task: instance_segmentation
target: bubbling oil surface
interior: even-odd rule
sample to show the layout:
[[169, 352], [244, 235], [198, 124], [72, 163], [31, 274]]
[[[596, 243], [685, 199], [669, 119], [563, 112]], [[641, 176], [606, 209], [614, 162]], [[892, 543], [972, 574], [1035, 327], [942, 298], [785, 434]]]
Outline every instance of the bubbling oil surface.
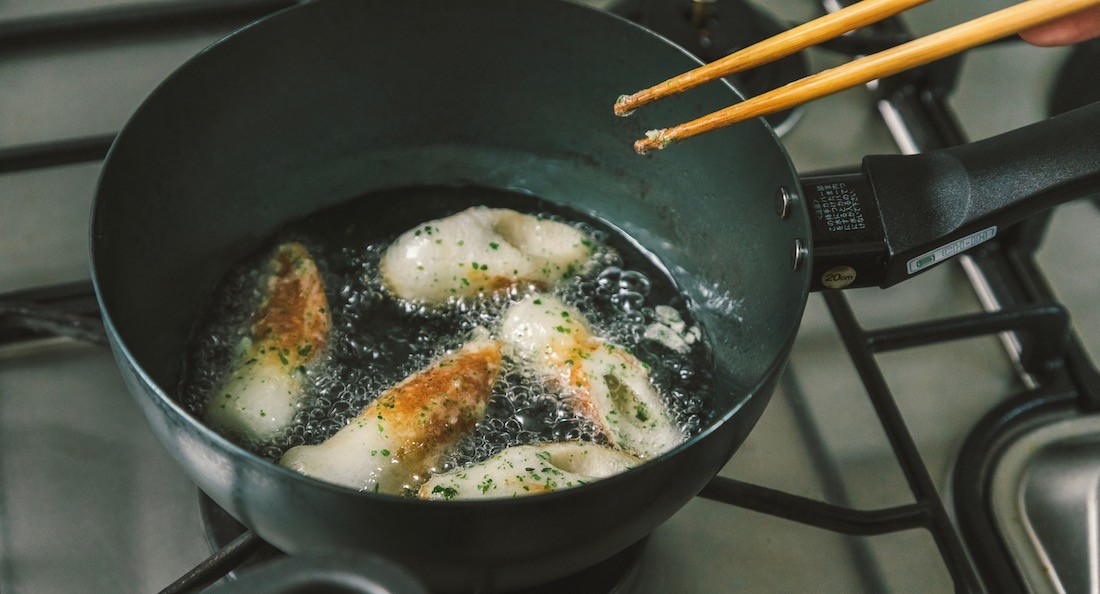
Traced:
[[[658, 320], [656, 306], [673, 306], [688, 326], [697, 325], [686, 300], [653, 256], [640, 250], [618, 230], [601, 221], [526, 194], [474, 186], [425, 186], [372, 193], [290, 224], [254, 254], [233, 268], [216, 290], [204, 319], [198, 323], [186, 361], [179, 401], [199, 419], [209, 395], [217, 390], [232, 362], [235, 347], [247, 330], [250, 316], [260, 301], [263, 270], [271, 247], [285, 241], [299, 241], [310, 250], [323, 277], [334, 325], [326, 354], [308, 370], [305, 392], [295, 421], [271, 442], [239, 443], [273, 462], [292, 446], [321, 443], [355, 417], [363, 407], [396, 383], [427, 366], [447, 350], [459, 347], [478, 326], [494, 331], [505, 309], [523, 296], [518, 289], [471, 299], [455, 299], [442, 306], [427, 307], [398, 299], [385, 290], [378, 265], [384, 250], [405, 230], [477, 205], [511, 209], [567, 223], [589, 235], [596, 248], [588, 266], [559, 285], [553, 292], [587, 317], [595, 334], [628, 348], [649, 367], [651, 380], [659, 390], [672, 416], [687, 436], [697, 434], [713, 417], [713, 379], [711, 359], [706, 339], [695, 341], [685, 353], [644, 337], [646, 327]], [[447, 453], [437, 470], [446, 470], [486, 459], [509, 446], [578, 439], [606, 444], [606, 439], [592, 423], [577, 415], [562, 387], [548, 384], [516, 362], [506, 358], [483, 419]]]

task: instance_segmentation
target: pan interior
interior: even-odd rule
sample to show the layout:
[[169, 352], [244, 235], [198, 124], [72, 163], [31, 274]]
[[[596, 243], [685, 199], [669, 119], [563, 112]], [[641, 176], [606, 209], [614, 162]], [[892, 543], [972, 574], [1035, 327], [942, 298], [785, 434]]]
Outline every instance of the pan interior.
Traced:
[[[215, 284], [228, 268], [287, 222], [374, 190], [422, 185], [465, 184], [520, 190], [615, 224], [657, 257], [690, 300], [713, 345], [720, 408], [735, 407], [781, 357], [798, 323], [804, 299], [805, 276], [790, 269], [792, 240], [808, 235], [803, 216], [781, 222], [771, 206], [778, 187], [798, 188], [787, 157], [768, 128], [756, 121], [723, 130], [646, 157], [635, 156], [630, 145], [648, 129], [684, 121], [738, 100], [731, 88], [718, 83], [643, 109], [630, 118], [614, 118], [610, 106], [619, 94], [641, 88], [697, 65], [689, 56], [646, 31], [610, 15], [555, 0], [476, 0], [461, 3], [427, 0], [411, 10], [407, 5], [359, 0], [322, 0], [273, 17], [222, 42], [182, 67], [149, 98], [120, 135], [102, 175], [93, 220], [93, 266], [105, 312], [138, 366], [169, 395], [175, 390], [188, 337]], [[415, 210], [415, 202], [392, 207]]]

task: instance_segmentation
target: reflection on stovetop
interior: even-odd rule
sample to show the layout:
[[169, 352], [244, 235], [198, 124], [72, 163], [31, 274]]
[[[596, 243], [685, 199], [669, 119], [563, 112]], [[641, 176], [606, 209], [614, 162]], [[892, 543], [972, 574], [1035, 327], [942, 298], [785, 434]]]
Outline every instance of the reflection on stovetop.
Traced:
[[[57, 339], [0, 348], [0, 592], [147, 592], [163, 588], [210, 554], [195, 487], [153, 439], [105, 350]], [[856, 539], [698, 497], [650, 537], [632, 582], [640, 592], [813, 591], [948, 591], [952, 585], [930, 536], [923, 530]], [[787, 376], [761, 421], [721, 475], [864, 509], [909, 504], [910, 494], [821, 298], [812, 297]], [[120, 44], [100, 41], [0, 53], [0, 148], [114, 132], [152, 88], [177, 65], [222, 33], [216, 26], [184, 33], [137, 37]], [[877, 357], [939, 491], [949, 495], [955, 455], [979, 417], [1024, 389], [996, 338], [988, 336], [881, 355]], [[0, 293], [87, 278], [85, 225], [99, 165], [92, 163], [0, 175]], [[1050, 79], [1067, 52], [1007, 44], [968, 54], [952, 102], [967, 135], [977, 139], [1043, 118]], [[851, 166], [864, 154], [898, 150], [865, 89], [853, 89], [810, 105], [784, 141], [801, 172]], [[1100, 215], [1091, 203], [1062, 206], [1054, 215], [1037, 259], [1064, 303], [1087, 350], [1100, 354], [1100, 306], [1095, 302]], [[890, 290], [858, 290], [847, 295], [862, 325], [873, 328], [980, 311], [982, 306], [958, 266], [946, 266]], [[916, 33], [926, 33], [994, 9], [990, 5], [929, 4], [904, 17]], [[25, 16], [125, 3], [106, 0], [57, 0], [0, 5], [0, 24]], [[802, 21], [817, 15], [819, 8], [811, 1], [793, 4], [771, 0], [758, 3], [783, 20]], [[840, 57], [818, 51], [809, 54], [814, 71], [838, 63]]]

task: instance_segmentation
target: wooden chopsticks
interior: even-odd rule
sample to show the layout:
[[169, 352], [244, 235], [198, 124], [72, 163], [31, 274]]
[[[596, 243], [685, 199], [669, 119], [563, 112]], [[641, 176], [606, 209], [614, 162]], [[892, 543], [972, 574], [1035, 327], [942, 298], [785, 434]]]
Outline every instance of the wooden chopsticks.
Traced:
[[650, 102], [691, 89], [716, 79], [772, 62], [806, 48], [870, 24], [929, 1], [925, 0], [863, 0], [820, 18], [805, 23], [715, 61], [633, 94], [620, 96], [614, 107], [616, 115], [626, 115], [635, 109]]
[[[664, 148], [673, 142], [749, 119], [780, 111], [845, 89], [912, 68], [1100, 4], [1100, 0], [1029, 0], [927, 36], [807, 77], [705, 116], [670, 128], [650, 131], [634, 144], [635, 151], [642, 155], [649, 150]], [[928, 0], [864, 0], [856, 4], [739, 51], [709, 65], [701, 67], [629, 96], [620, 97], [615, 106], [616, 115], [626, 115], [636, 107], [745, 69], [760, 65], [917, 5]], [[866, 4], [859, 12], [847, 12]]]

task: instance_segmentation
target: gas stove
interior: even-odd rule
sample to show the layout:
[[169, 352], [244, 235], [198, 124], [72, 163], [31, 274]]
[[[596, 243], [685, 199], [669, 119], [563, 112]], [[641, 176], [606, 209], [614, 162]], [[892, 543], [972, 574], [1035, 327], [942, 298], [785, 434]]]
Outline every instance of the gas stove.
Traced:
[[[1097, 522], [1092, 513], [1100, 455], [1100, 379], [1089, 352], [1100, 354], [1100, 308], [1094, 296], [1100, 273], [1100, 213], [1093, 202], [1079, 200], [1019, 226], [961, 258], [890, 290], [864, 289], [812, 296], [787, 372], [760, 423], [714, 483], [611, 570], [615, 579], [583, 575], [570, 589], [625, 592], [920, 591], [1091, 591], [1097, 589]], [[87, 279], [87, 217], [101, 160], [115, 132], [156, 84], [194, 53], [241, 24], [295, 2], [287, 0], [188, 1], [46, 0], [0, 6], [0, 384], [0, 592], [118, 592], [181, 591], [206, 585], [264, 545], [228, 527], [150, 434], [104, 347]], [[864, 154], [927, 151], [1004, 131], [1046, 118], [1050, 96], [1058, 108], [1093, 90], [1064, 89], [1060, 73], [1096, 50], [1043, 49], [1006, 41], [912, 73], [820, 100], [774, 122], [801, 173], [853, 169]], [[818, 70], [908, 36], [923, 35], [997, 7], [933, 3], [797, 59]], [[749, 9], [769, 22], [805, 21], [823, 12], [819, 3], [766, 0]], [[703, 46], [723, 38], [722, 18], [747, 13], [718, 1], [705, 7], [709, 33], [696, 40]], [[654, 2], [591, 1], [659, 29]], [[780, 84], [801, 72], [802, 63], [771, 73], [767, 84]], [[670, 24], [670, 37], [693, 30]]]

